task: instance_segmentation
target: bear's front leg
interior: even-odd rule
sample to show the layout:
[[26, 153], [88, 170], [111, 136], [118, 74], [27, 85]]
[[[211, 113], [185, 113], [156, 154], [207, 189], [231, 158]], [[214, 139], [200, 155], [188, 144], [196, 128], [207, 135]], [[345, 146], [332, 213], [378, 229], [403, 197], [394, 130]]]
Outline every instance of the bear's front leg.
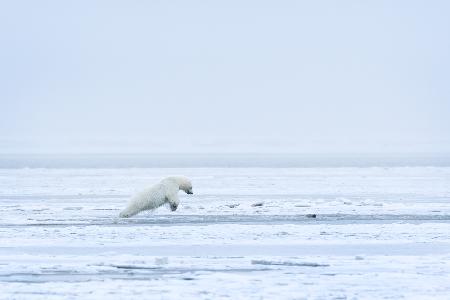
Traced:
[[179, 204], [179, 200], [177, 195], [172, 195], [168, 197], [167, 196], [168, 203], [169, 201], [171, 211], [175, 211], [177, 208]]
[[176, 211], [176, 210], [178, 206], [179, 205], [173, 204], [171, 202], [170, 207], [171, 211]]

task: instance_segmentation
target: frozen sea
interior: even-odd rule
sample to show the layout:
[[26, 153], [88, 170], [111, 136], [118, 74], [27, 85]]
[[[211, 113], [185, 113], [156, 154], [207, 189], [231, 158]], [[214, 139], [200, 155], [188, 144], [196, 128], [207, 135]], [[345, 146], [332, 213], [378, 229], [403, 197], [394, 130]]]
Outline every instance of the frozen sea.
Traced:
[[[0, 157], [0, 299], [368, 299], [450, 299], [450, 164], [448, 158], [431, 156], [352, 157], [348, 156], [333, 157], [266, 155], [249, 155], [125, 156], [88, 156], [12, 155]], [[181, 204], [175, 213], [165, 207], [129, 219], [117, 219], [118, 214], [132, 194], [166, 176], [175, 174], [184, 174], [193, 180], [194, 195], [180, 194]]]

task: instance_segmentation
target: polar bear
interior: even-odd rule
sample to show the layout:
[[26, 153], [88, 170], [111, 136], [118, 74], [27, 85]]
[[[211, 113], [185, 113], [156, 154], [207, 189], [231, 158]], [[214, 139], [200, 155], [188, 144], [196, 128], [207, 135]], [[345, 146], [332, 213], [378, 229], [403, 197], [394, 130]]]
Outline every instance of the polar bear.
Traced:
[[169, 203], [172, 211], [176, 210], [179, 204], [178, 191], [182, 190], [188, 194], [193, 194], [191, 181], [187, 178], [183, 176], [171, 176], [163, 179], [158, 183], [146, 189], [132, 197], [127, 206], [118, 216], [122, 218], [127, 218], [135, 215], [142, 211], [154, 209], [167, 203]]

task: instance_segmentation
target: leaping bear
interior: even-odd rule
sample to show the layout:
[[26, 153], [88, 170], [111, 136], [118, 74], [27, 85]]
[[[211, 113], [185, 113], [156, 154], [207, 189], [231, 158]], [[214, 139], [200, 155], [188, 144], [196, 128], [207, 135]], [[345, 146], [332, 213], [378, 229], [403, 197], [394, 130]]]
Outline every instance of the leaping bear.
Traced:
[[182, 190], [188, 194], [193, 194], [191, 181], [187, 178], [183, 176], [172, 176], [165, 178], [158, 183], [146, 189], [132, 197], [127, 206], [119, 215], [119, 217], [124, 218], [132, 217], [142, 211], [154, 209], [163, 205], [168, 202], [172, 211], [176, 210], [179, 204], [178, 191]]

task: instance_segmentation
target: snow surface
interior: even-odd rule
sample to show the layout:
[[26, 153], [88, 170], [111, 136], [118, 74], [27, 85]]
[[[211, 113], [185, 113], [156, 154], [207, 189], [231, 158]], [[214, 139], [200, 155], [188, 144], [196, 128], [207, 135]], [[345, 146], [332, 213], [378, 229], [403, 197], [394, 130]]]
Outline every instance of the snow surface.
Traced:
[[[152, 299], [376, 299], [447, 299], [450, 294], [450, 167], [371, 167], [367, 168], [162, 168], [136, 169], [127, 168], [107, 169], [0, 169], [0, 299], [97, 299], [101, 298]], [[194, 195], [180, 194], [181, 204], [174, 214], [165, 207], [127, 219], [116, 218], [133, 193], [165, 176], [181, 174], [191, 177], [194, 187]]]

